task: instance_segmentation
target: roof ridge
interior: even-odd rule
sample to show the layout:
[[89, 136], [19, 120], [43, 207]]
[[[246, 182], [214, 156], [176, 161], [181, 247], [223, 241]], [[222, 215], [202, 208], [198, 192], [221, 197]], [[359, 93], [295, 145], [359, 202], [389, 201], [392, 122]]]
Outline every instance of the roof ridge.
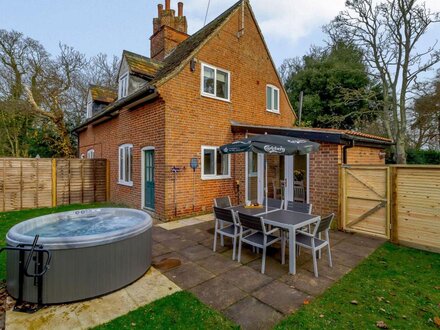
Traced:
[[89, 88], [97, 87], [102, 89], [106, 89], [110, 91], [117, 91], [117, 88], [112, 87], [108, 86], [101, 85], [95, 84], [89, 84]]

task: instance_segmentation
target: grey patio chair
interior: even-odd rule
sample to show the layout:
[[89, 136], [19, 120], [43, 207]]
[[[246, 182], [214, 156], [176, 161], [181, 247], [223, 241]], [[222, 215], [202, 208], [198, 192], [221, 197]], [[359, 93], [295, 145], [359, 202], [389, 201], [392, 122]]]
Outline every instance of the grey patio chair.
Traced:
[[290, 210], [291, 211], [304, 213], [311, 214], [312, 212], [312, 204], [306, 203], [297, 202], [293, 201], [288, 201], [287, 205], [286, 206], [286, 210]]
[[[232, 206], [231, 200], [229, 196], [224, 196], [226, 197], [222, 197], [214, 198], [214, 206], [221, 208], [227, 208]], [[224, 237], [225, 236], [221, 235], [221, 245], [224, 246]], [[220, 225], [220, 227], [223, 228], [224, 224], [221, 220]]]
[[229, 196], [225, 196], [225, 197], [214, 198], [214, 204], [216, 207], [223, 208], [231, 207], [232, 206], [231, 201]]
[[[267, 205], [268, 207], [272, 207], [280, 209], [282, 209], [284, 205], [284, 200], [280, 200], [271, 198], [267, 198]], [[265, 207], [266, 203], [266, 198], [264, 198], [263, 200], [263, 204]]]
[[[312, 253], [314, 270], [315, 277], [318, 277], [317, 256], [317, 252], [319, 252], [325, 247], [327, 247], [329, 262], [329, 266], [332, 267], [331, 249], [330, 246], [329, 232], [331, 224], [334, 218], [334, 212], [328, 216], [323, 218], [317, 222], [314, 229], [312, 233], [307, 232], [303, 231], [297, 231], [296, 238], [296, 243], [299, 247], [303, 247], [311, 250]], [[325, 237], [323, 240], [320, 236], [323, 231], [325, 233]]]
[[[215, 223], [215, 227], [213, 247], [214, 252], [216, 251], [217, 241], [217, 236], [220, 235], [221, 237], [226, 236], [232, 238], [233, 242], [233, 247], [232, 260], [235, 260], [237, 238], [238, 238], [240, 234], [239, 225], [233, 210], [221, 208], [214, 206]], [[223, 225], [222, 228], [220, 221]]]
[[[238, 212], [238, 221], [240, 228], [239, 236], [238, 259], [239, 263], [241, 259], [241, 253], [242, 243], [245, 243], [257, 248], [261, 248], [263, 250], [262, 259], [261, 273], [265, 274], [266, 252], [267, 247], [281, 240], [281, 252], [282, 264], [284, 264], [285, 252], [284, 235], [277, 236], [273, 235], [280, 230], [277, 228], [268, 231], [262, 217], [257, 217], [244, 214]], [[250, 228], [251, 232], [246, 234], [245, 230], [249, 230]]]
[[[303, 213], [311, 214], [312, 212], [312, 204], [307, 203], [303, 203], [294, 201], [288, 201], [286, 208], [286, 210]], [[304, 227], [300, 229], [303, 230], [308, 229], [309, 233], [311, 230], [311, 225], [306, 226], [308, 227]]]

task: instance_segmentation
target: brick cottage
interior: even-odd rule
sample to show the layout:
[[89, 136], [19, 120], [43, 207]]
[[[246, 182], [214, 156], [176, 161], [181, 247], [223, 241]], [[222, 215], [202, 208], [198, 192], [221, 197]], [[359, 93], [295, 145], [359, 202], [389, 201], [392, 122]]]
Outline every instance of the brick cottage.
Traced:
[[[211, 210], [214, 197], [230, 195], [234, 203], [250, 200], [262, 201], [264, 187], [263, 164], [261, 156], [254, 154], [221, 155], [218, 150], [219, 146], [251, 134], [276, 134], [307, 138], [321, 143], [321, 150], [314, 155], [291, 157], [269, 156], [269, 195], [279, 198], [294, 199], [294, 181], [304, 187], [304, 199], [314, 204], [314, 213], [321, 214], [338, 211], [338, 165], [344, 162], [371, 164], [384, 164], [383, 148], [391, 142], [384, 138], [348, 131], [295, 128], [296, 115], [290, 103], [248, 0], [241, 0], [193, 35], [187, 35], [187, 20], [183, 13], [183, 3], [179, 2], [177, 15], [171, 7], [170, 0], [165, 0], [165, 6], [158, 4], [158, 17], [153, 20], [153, 34], [150, 38], [150, 58], [127, 51], [123, 52], [118, 78], [118, 91], [98, 86], [90, 86], [87, 109], [87, 121], [77, 128], [80, 154], [84, 157], [107, 158], [110, 162], [110, 201], [148, 210], [165, 221]], [[194, 171], [190, 165], [191, 161], [198, 164]]]

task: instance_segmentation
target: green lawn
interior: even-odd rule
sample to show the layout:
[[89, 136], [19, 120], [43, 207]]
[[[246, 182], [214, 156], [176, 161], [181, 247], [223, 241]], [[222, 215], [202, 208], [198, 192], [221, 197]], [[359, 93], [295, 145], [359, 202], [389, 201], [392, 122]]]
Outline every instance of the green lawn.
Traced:
[[382, 321], [391, 329], [436, 329], [435, 321], [440, 315], [440, 254], [430, 253], [386, 243], [367, 259], [324, 293], [309, 304], [304, 306], [294, 314], [284, 320], [278, 325], [276, 329], [378, 329], [377, 322]]
[[140, 308], [94, 329], [100, 330], [123, 329], [235, 329], [239, 328], [218, 312], [208, 307], [199, 301], [195, 296], [188, 292], [182, 291], [158, 300], [146, 306]]
[[[54, 208], [45, 208], [25, 210], [20, 211], [2, 212], [0, 214], [0, 246], [6, 246], [5, 237], [9, 229], [14, 225], [25, 220], [43, 215], [48, 214], [67, 211], [81, 209], [100, 207], [111, 206], [110, 204], [96, 203], [95, 204], [73, 205], [61, 206]], [[6, 280], [5, 279], [6, 274], [5, 269], [5, 265], [6, 255], [4, 252], [0, 254], [0, 281]]]

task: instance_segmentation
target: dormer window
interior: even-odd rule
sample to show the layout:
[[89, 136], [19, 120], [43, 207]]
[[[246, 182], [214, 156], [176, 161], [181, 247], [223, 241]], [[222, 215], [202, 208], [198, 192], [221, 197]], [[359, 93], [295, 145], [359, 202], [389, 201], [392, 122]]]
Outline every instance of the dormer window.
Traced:
[[93, 115], [93, 101], [90, 97], [87, 101], [87, 118], [91, 118]]
[[119, 78], [119, 82], [118, 97], [120, 99], [126, 97], [128, 94], [128, 85], [129, 75], [130, 74], [126, 73]]

